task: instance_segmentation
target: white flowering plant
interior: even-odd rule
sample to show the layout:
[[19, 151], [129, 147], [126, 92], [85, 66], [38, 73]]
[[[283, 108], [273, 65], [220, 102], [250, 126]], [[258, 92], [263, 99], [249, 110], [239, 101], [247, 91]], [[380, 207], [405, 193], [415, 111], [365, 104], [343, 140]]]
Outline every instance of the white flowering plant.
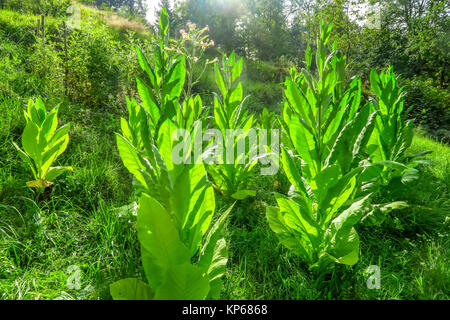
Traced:
[[[206, 50], [211, 47], [215, 46], [214, 40], [209, 39], [209, 26], [207, 25], [200, 30], [195, 23], [187, 22], [187, 29], [180, 29], [179, 31], [180, 37], [171, 41], [171, 46], [166, 49], [175, 51], [179, 54], [184, 54], [186, 61], [186, 80], [185, 87], [183, 90], [184, 97], [187, 98], [191, 96], [193, 87], [199, 82], [205, 71], [208, 65], [218, 61], [218, 57], [212, 60], [208, 59], [202, 59]], [[195, 70], [201, 70], [199, 72]], [[197, 66], [199, 64], [199, 69]]]

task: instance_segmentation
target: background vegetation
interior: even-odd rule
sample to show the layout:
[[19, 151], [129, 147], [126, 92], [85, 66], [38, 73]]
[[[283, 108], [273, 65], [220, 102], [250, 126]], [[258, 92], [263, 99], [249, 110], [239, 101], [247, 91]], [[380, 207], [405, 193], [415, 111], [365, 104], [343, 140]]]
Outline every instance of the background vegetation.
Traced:
[[[0, 0], [0, 299], [110, 299], [109, 284], [124, 277], [142, 277], [133, 203], [136, 199], [131, 183], [131, 176], [121, 163], [113, 135], [119, 131], [119, 120], [126, 112], [125, 95], [137, 98], [135, 78], [140, 74], [134, 45], [149, 53], [157, 27], [145, 22], [145, 3], [138, 0], [83, 1], [77, 4], [81, 10], [81, 29], [71, 30], [62, 24], [67, 21], [67, 8], [75, 2], [67, 0]], [[174, 7], [172, 1], [159, 1], [169, 8], [172, 38], [181, 39], [180, 31], [190, 22], [201, 28], [207, 25], [214, 44], [206, 50], [201, 62], [235, 50], [245, 60], [242, 80], [245, 93], [250, 95], [249, 109], [258, 113], [265, 107], [279, 114], [282, 101], [282, 82], [294, 64], [299, 70], [306, 65], [303, 59], [308, 44], [314, 47], [321, 20], [334, 24], [332, 38], [344, 49], [351, 62], [349, 73], [363, 77], [363, 95], [369, 95], [369, 75], [371, 67], [379, 71], [391, 64], [405, 87], [405, 106], [418, 125], [410, 154], [428, 150], [434, 151], [425, 157], [435, 164], [421, 167], [421, 178], [417, 184], [387, 191], [383, 196], [385, 201], [405, 200], [412, 205], [405, 210], [392, 212], [381, 229], [357, 226], [362, 245], [360, 261], [353, 267], [339, 266], [335, 275], [319, 290], [314, 284], [314, 277], [296, 256], [280, 245], [265, 219], [265, 206], [275, 204], [272, 191], [287, 192], [288, 183], [281, 173], [272, 177], [254, 177], [250, 184], [256, 187], [257, 197], [242, 201], [235, 206], [225, 235], [230, 244], [228, 269], [221, 297], [225, 299], [448, 299], [450, 295], [449, 245], [450, 203], [449, 193], [450, 125], [449, 112], [450, 34], [449, 5], [447, 1], [407, 0], [371, 1], [381, 9], [373, 15], [376, 27], [364, 24], [367, 15], [353, 3], [360, 1], [328, 0], [184, 0]], [[25, 125], [23, 112], [28, 99], [41, 96], [49, 108], [61, 103], [59, 111], [60, 123], [71, 123], [70, 140], [67, 151], [57, 160], [59, 165], [72, 165], [74, 172], [61, 177], [47, 200], [38, 202], [32, 190], [25, 186], [30, 177], [11, 142], [18, 141]], [[192, 91], [201, 94], [205, 105], [212, 105], [212, 92], [216, 91], [213, 68], [210, 64]], [[373, 263], [381, 267], [381, 290], [369, 290], [366, 285], [365, 269]], [[81, 269], [82, 284], [79, 290], [67, 288], [68, 267], [77, 264]], [[218, 202], [218, 212], [224, 211], [228, 204]]]

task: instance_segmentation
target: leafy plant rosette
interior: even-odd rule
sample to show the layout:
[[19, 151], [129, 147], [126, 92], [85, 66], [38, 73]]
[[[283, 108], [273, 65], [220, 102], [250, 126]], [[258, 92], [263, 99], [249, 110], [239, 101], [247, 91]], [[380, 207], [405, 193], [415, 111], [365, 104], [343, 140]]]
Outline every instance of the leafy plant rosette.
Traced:
[[[406, 151], [411, 145], [414, 133], [414, 120], [405, 120], [408, 112], [404, 112], [404, 101], [403, 88], [398, 86], [392, 66], [378, 75], [375, 71], [371, 69], [370, 78], [371, 86], [376, 98], [370, 100], [371, 111], [377, 112], [374, 129], [369, 139], [366, 151], [369, 156], [367, 163], [370, 163], [364, 172], [361, 178], [364, 182], [359, 193], [361, 195], [394, 189], [398, 189], [403, 184], [411, 183], [419, 178], [419, 172], [416, 167], [421, 164], [426, 165], [432, 164], [431, 161], [417, 158], [430, 153], [426, 151], [410, 156], [405, 155]], [[393, 210], [406, 208], [410, 205], [403, 201], [372, 205], [373, 210], [361, 220], [365, 226], [380, 225], [387, 217], [387, 213]]]
[[414, 120], [405, 120], [408, 112], [404, 112], [404, 97], [403, 88], [399, 87], [397, 83], [397, 78], [391, 65], [387, 70], [382, 72], [378, 75], [374, 70], [371, 70], [370, 77], [371, 88], [375, 94], [376, 99], [371, 99], [371, 109], [378, 112], [376, 119], [376, 125], [373, 133], [369, 140], [368, 151], [372, 163], [384, 164], [384, 167], [378, 167], [378, 171], [383, 185], [387, 185], [395, 178], [400, 178], [400, 181], [405, 184], [418, 179], [418, 170], [415, 168], [420, 164], [430, 164], [430, 162], [425, 160], [414, 159], [429, 153], [428, 151], [423, 152], [409, 157], [405, 156], [405, 152], [411, 145], [414, 133]]
[[171, 196], [167, 198], [158, 200], [146, 193], [142, 194], [139, 200], [137, 219], [137, 226], [138, 236], [141, 246], [141, 258], [147, 282], [132, 278], [123, 279], [111, 284], [110, 289], [111, 294], [114, 299], [167, 299], [173, 300], [180, 299], [217, 299], [220, 295], [222, 284], [222, 277], [226, 270], [227, 256], [227, 247], [226, 242], [222, 235], [222, 230], [231, 208], [212, 223], [215, 210], [214, 192], [211, 186], [206, 180], [206, 173], [202, 165], [185, 166], [174, 182], [170, 192]]
[[312, 53], [309, 47], [306, 53], [306, 68], [299, 74], [295, 69], [291, 69], [291, 77], [286, 79], [284, 92], [286, 99], [280, 123], [285, 135], [285, 144], [281, 149], [281, 161], [284, 172], [292, 185], [288, 195], [274, 194], [279, 208], [268, 207], [266, 213], [269, 225], [276, 234], [282, 244], [297, 253], [319, 276], [329, 272], [335, 263], [353, 265], [358, 261], [359, 249], [359, 237], [354, 227], [370, 209], [370, 193], [362, 197], [356, 197], [361, 184], [360, 177], [365, 168], [363, 164], [366, 157], [365, 149], [375, 124], [376, 111], [371, 112], [369, 103], [360, 108], [361, 94], [361, 82], [356, 78], [346, 84], [345, 73], [346, 58], [336, 47], [336, 43], [328, 47], [331, 54], [326, 54], [326, 48], [331, 32], [331, 25], [322, 24], [321, 33], [317, 43], [316, 62], [316, 77], [311, 72]]
[[69, 166], [52, 166], [53, 162], [66, 150], [69, 140], [69, 132], [70, 128], [69, 124], [64, 125], [58, 129], [58, 120], [57, 115], [59, 106], [55, 107], [48, 114], [42, 100], [39, 97], [34, 103], [32, 99], [29, 100], [27, 110], [23, 112], [26, 120], [26, 125], [21, 138], [23, 151], [16, 143], [12, 142], [14, 146], [18, 151], [21, 158], [30, 168], [35, 180], [27, 182], [27, 186], [38, 189], [38, 193], [42, 193], [46, 187], [53, 185], [53, 181], [59, 176], [67, 171], [73, 171], [73, 168]]
[[[214, 63], [215, 73], [215, 78], [220, 94], [215, 94], [214, 99], [214, 127], [220, 131], [220, 138], [215, 137], [215, 140], [211, 140], [208, 147], [212, 154], [211, 162], [208, 162], [207, 169], [213, 180], [217, 189], [219, 190], [228, 198], [239, 200], [254, 196], [256, 191], [247, 189], [251, 173], [255, 166], [259, 157], [263, 157], [266, 155], [257, 155], [257, 147], [256, 138], [255, 136], [252, 144], [250, 132], [256, 123], [253, 115], [249, 115], [249, 112], [247, 108], [248, 96], [244, 97], [241, 79], [241, 75], [243, 68], [243, 58], [237, 58], [234, 52], [228, 57], [222, 56], [222, 71], [219, 67], [219, 63]], [[240, 150], [240, 146], [244, 146], [244, 150]]]

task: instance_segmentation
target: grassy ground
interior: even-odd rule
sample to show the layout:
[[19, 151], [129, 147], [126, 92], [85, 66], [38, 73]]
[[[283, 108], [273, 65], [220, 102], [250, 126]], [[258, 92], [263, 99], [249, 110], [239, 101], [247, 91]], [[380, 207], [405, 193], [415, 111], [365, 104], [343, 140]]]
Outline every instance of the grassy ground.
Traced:
[[[119, 110], [110, 115], [103, 110], [92, 110], [78, 105], [68, 105], [60, 107], [60, 123], [71, 123], [70, 142], [67, 150], [57, 162], [61, 165], [73, 165], [74, 173], [59, 178], [48, 200], [37, 203], [34, 194], [24, 183], [32, 178], [11, 144], [11, 140], [19, 143], [24, 124], [22, 112], [26, 101], [0, 97], [0, 155], [0, 299], [110, 299], [108, 285], [117, 279], [133, 276], [143, 277], [133, 211], [130, 205], [135, 199], [130, 176], [120, 161], [113, 135], [118, 129]], [[265, 205], [275, 203], [271, 191], [284, 191], [287, 185], [281, 174], [271, 177], [259, 177], [254, 183], [258, 191], [256, 198], [238, 203], [232, 214], [226, 233], [230, 248], [230, 257], [222, 295], [223, 299], [450, 299], [449, 246], [448, 231], [450, 226], [449, 169], [450, 147], [426, 138], [418, 131], [409, 152], [416, 153], [427, 149], [434, 152], [426, 157], [436, 164], [421, 168], [421, 179], [416, 183], [388, 193], [388, 198], [406, 200], [411, 204], [410, 208], [392, 213], [381, 228], [357, 228], [361, 238], [361, 259], [354, 267], [337, 266], [333, 277], [318, 287], [306, 266], [297, 257], [280, 245], [265, 219]], [[364, 271], [371, 265], [379, 265], [381, 272], [381, 290], [369, 290], [366, 285], [367, 276]], [[70, 284], [76, 273], [77, 267], [80, 271], [81, 287], [75, 290]], [[220, 212], [229, 206], [216, 196]]]
[[[27, 167], [22, 163], [11, 143], [15, 141], [20, 145], [20, 137], [25, 124], [23, 116], [26, 100], [0, 96], [0, 221], [0, 299], [110, 299], [109, 284], [122, 278], [135, 276], [143, 278], [133, 203], [136, 199], [131, 183], [131, 177], [120, 161], [113, 133], [119, 131], [119, 118], [125, 111], [112, 108], [97, 109], [80, 105], [63, 105], [60, 109], [60, 123], [71, 123], [70, 142], [67, 150], [58, 160], [58, 165], [71, 165], [75, 169], [73, 173], [60, 177], [47, 200], [38, 202], [34, 193], [25, 183], [32, 178]], [[382, 227], [372, 228], [358, 227], [361, 243], [360, 261], [353, 267], [337, 266], [333, 277], [318, 286], [304, 263], [291, 252], [280, 245], [274, 233], [269, 229], [265, 216], [265, 206], [275, 204], [272, 191], [287, 192], [288, 184], [282, 174], [271, 177], [258, 177], [253, 182], [258, 194], [255, 198], [238, 203], [232, 213], [226, 234], [229, 245], [229, 261], [222, 294], [223, 299], [450, 299], [449, 245], [450, 209], [449, 147], [426, 137], [418, 130], [409, 153], [413, 154], [426, 150], [434, 151], [427, 158], [433, 160], [434, 166], [421, 167], [421, 179], [412, 185], [391, 188], [380, 201], [407, 200], [411, 206], [407, 209], [392, 213]], [[28, 39], [29, 31], [33, 29], [37, 17], [3, 10], [0, 15], [0, 31], [11, 41], [2, 43], [4, 55], [0, 59], [3, 70], [0, 74], [0, 87], [6, 92], [30, 86], [27, 71], [14, 56], [23, 56], [27, 43], [34, 41], [34, 37]], [[245, 68], [244, 86], [251, 97], [249, 103], [252, 112], [259, 113], [263, 106], [275, 111], [282, 96], [276, 75], [279, 70], [263, 62], [256, 62]], [[98, 20], [121, 32], [126, 29], [142, 32], [143, 25], [82, 6], [82, 21]], [[211, 68], [197, 89], [207, 103], [212, 101], [211, 92], [217, 90], [214, 84], [214, 74]], [[370, 265], [378, 265], [381, 271], [381, 289], [369, 290], [366, 285], [368, 275], [364, 273]], [[218, 212], [223, 212], [230, 204], [225, 202], [217, 195]], [[49, 30], [56, 28], [60, 21], [50, 18], [46, 22]], [[76, 289], [72, 285], [79, 269], [82, 285]], [[271, 77], [261, 80], [263, 73]], [[7, 87], [16, 82], [16, 87]]]

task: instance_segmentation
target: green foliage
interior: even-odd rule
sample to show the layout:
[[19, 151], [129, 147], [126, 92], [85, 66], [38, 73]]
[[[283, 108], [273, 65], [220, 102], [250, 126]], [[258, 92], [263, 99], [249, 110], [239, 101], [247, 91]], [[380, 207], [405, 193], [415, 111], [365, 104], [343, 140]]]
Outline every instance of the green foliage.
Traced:
[[241, 23], [237, 29], [237, 37], [239, 40], [239, 46], [247, 57], [255, 57], [260, 60], [267, 61], [273, 61], [291, 51], [289, 31], [287, 27], [287, 19], [285, 19], [284, 11], [287, 1], [283, 0], [242, 0], [244, 10], [248, 13], [241, 18]]
[[238, 0], [216, 1], [192, 0], [179, 2], [175, 5], [173, 17], [176, 29], [180, 29], [189, 22], [194, 23], [199, 26], [209, 26], [211, 38], [228, 52], [230, 52], [239, 45], [236, 24], [239, 19], [245, 11], [243, 1]]
[[32, 71], [32, 75], [28, 80], [28, 86], [33, 85], [33, 93], [46, 96], [47, 97], [51, 96], [55, 98], [60, 98], [64, 96], [64, 87], [62, 86], [64, 74], [61, 57], [56, 48], [56, 44], [49, 42], [46, 38], [38, 38], [34, 46], [34, 53], [30, 56], [28, 61], [29, 67]]
[[[220, 95], [215, 94], [214, 101], [214, 122], [215, 126], [221, 133], [223, 140], [211, 142], [211, 147], [219, 151], [213, 155], [213, 163], [207, 166], [208, 173], [211, 175], [217, 187], [225, 193], [227, 197], [232, 197], [236, 199], [242, 199], [255, 194], [253, 191], [247, 190], [248, 180], [251, 170], [256, 166], [256, 140], [252, 142], [252, 137], [246, 132], [254, 126], [255, 122], [253, 115], [249, 115], [249, 112], [246, 107], [248, 97], [244, 97], [242, 84], [240, 78], [243, 67], [243, 58], [238, 59], [233, 52], [229, 57], [223, 56], [222, 61], [222, 72], [216, 62], [214, 66], [216, 83], [219, 89]], [[235, 149], [239, 150], [239, 145], [244, 146], [245, 149], [243, 153], [238, 152], [237, 158], [235, 155]]]
[[285, 87], [286, 100], [281, 123], [288, 138], [288, 145], [282, 148], [281, 160], [284, 171], [292, 186], [288, 197], [278, 194], [274, 195], [280, 209], [271, 206], [267, 210], [267, 217], [271, 228], [277, 235], [281, 243], [291, 249], [320, 274], [327, 272], [333, 262], [352, 265], [358, 261], [359, 239], [353, 226], [358, 223], [368, 209], [369, 194], [361, 200], [355, 199], [359, 185], [359, 177], [364, 169], [359, 162], [365, 158], [364, 150], [373, 129], [376, 112], [370, 112], [370, 106], [366, 105], [359, 110], [361, 95], [361, 84], [357, 78], [346, 85], [345, 65], [346, 57], [333, 46], [331, 54], [327, 55], [326, 48], [331, 32], [331, 25], [322, 24], [321, 33], [317, 43], [316, 61], [317, 73], [316, 77], [309, 72], [311, 57], [309, 50], [306, 56], [308, 69], [299, 74], [293, 69], [290, 78], [286, 78]]
[[23, 12], [35, 14], [39, 14], [57, 16], [65, 16], [67, 8], [72, 4], [70, 0], [16, 0], [8, 0], [6, 4], [6, 8], [12, 9], [19, 12]]
[[35, 180], [27, 182], [28, 186], [36, 188], [41, 191], [52, 184], [57, 177], [66, 171], [73, 171], [72, 167], [51, 166], [58, 156], [62, 154], [67, 147], [69, 140], [69, 132], [70, 126], [67, 124], [57, 129], [58, 123], [57, 115], [58, 111], [58, 107], [53, 108], [48, 114], [43, 101], [39, 98], [34, 102], [30, 99], [28, 103], [28, 107], [24, 114], [27, 122], [21, 138], [23, 150], [15, 143], [13, 142], [14, 147], [18, 150], [20, 156], [23, 162], [29, 166], [33, 174]]
[[133, 17], [137, 15], [141, 15], [141, 16], [145, 15], [146, 8], [144, 0], [81, 0], [80, 2], [86, 3], [90, 5], [93, 5], [104, 10], [115, 10], [120, 12], [120, 14], [127, 16], [131, 16]]
[[421, 162], [417, 160], [412, 160], [415, 156], [406, 158], [405, 151], [411, 146], [413, 135], [413, 120], [404, 121], [403, 107], [404, 109], [403, 89], [398, 86], [396, 77], [391, 67], [387, 70], [378, 75], [373, 69], [370, 75], [371, 87], [377, 98], [376, 100], [372, 100], [371, 106], [372, 110], [376, 110], [377, 114], [375, 130], [369, 140], [368, 151], [372, 163], [377, 164], [385, 164], [384, 168], [378, 167], [381, 175], [382, 183], [387, 184], [396, 176], [400, 176], [403, 183], [411, 182], [418, 179], [418, 170], [414, 168]]
[[[169, 44], [169, 19], [164, 9], [159, 20], [160, 32], [158, 42], [154, 47], [153, 52], [153, 64], [149, 61], [140, 48], [137, 49], [139, 63], [147, 78], [147, 81], [137, 78], [138, 91], [142, 101], [142, 104], [149, 116], [150, 120], [150, 130], [153, 136], [157, 136], [159, 128], [164, 121], [168, 119], [174, 119], [181, 108], [178, 105], [178, 101], [184, 87], [186, 76], [186, 65], [184, 56], [177, 54], [173, 57], [167, 49]], [[201, 99], [200, 106], [196, 113], [199, 117], [199, 111], [201, 111]], [[190, 107], [193, 105], [186, 100], [186, 106]], [[182, 112], [186, 117], [186, 107], [184, 107]], [[195, 104], [196, 109], [198, 105], [198, 97]]]
[[119, 55], [122, 50], [116, 50], [121, 47], [120, 42], [113, 38], [112, 34], [104, 27], [99, 28], [93, 25], [89, 25], [84, 29], [70, 33], [68, 40], [67, 63], [66, 61], [67, 75], [67, 93], [70, 99], [75, 102], [87, 104], [94, 106], [104, 106], [119, 94], [119, 78], [122, 72], [119, 67], [123, 62], [119, 59]]
[[[164, 41], [167, 41], [168, 25], [167, 12], [163, 10], [160, 19], [160, 38], [159, 47], [155, 47], [155, 65], [151, 66], [143, 54], [138, 50], [139, 62], [150, 78], [151, 86], [147, 86], [143, 81], [138, 80], [138, 88], [142, 101], [142, 108], [134, 101], [128, 101], [129, 113], [129, 121], [121, 119], [122, 135], [117, 135], [117, 145], [124, 165], [134, 176], [143, 188], [139, 201], [137, 228], [139, 240], [141, 244], [141, 257], [148, 285], [135, 279], [124, 279], [111, 285], [111, 293], [114, 299], [218, 299], [221, 289], [221, 277], [224, 273], [227, 260], [226, 241], [220, 236], [226, 219], [231, 208], [212, 224], [212, 220], [215, 210], [215, 201], [213, 187], [207, 180], [206, 171], [203, 164], [188, 165], [174, 161], [172, 152], [174, 145], [172, 135], [178, 128], [192, 129], [199, 118], [202, 106], [199, 97], [194, 98], [190, 97], [180, 107], [179, 102], [185, 77], [184, 58], [169, 59], [164, 49]], [[181, 109], [176, 118], [179, 122], [173, 122], [170, 108]], [[190, 147], [192, 143], [183, 136], [183, 143]], [[191, 156], [189, 151], [185, 156]]]
[[428, 133], [433, 135], [444, 142], [450, 142], [450, 114], [449, 110], [450, 106], [450, 93], [447, 89], [439, 87], [432, 79], [426, 79], [426, 80], [416, 77], [416, 78], [403, 80], [405, 94], [404, 97], [405, 109], [411, 110], [410, 111], [407, 117], [415, 119], [415, 124], [420, 125], [426, 129]]
[[318, 66], [318, 78], [314, 77], [308, 70], [304, 70], [299, 75], [294, 68], [291, 73], [292, 78], [287, 78], [285, 84], [285, 93], [286, 99], [281, 122], [283, 129], [289, 138], [289, 143], [295, 150], [297, 154], [302, 160], [302, 174], [308, 183], [314, 180], [323, 169], [336, 163], [341, 167], [342, 174], [346, 174], [358, 166], [359, 162], [364, 159], [363, 151], [374, 125], [375, 112], [370, 112], [370, 107], [367, 103], [359, 111], [361, 100], [361, 82], [356, 78], [346, 85], [345, 72], [345, 57], [340, 51], [334, 51], [327, 56], [325, 46], [330, 33], [330, 26], [325, 25], [318, 46], [318, 51], [316, 55], [316, 62]]
[[[240, 2], [225, 0], [188, 8], [200, 16], [179, 15], [178, 9], [161, 21], [160, 39], [142, 40], [139, 35], [120, 33], [102, 26], [109, 15], [82, 6], [82, 30], [69, 32], [67, 57], [60, 26], [65, 14], [46, 17], [46, 38], [34, 35], [38, 15], [7, 10], [0, 10], [0, 217], [0, 299], [111, 299], [248, 299], [448, 299], [448, 275], [449, 147], [421, 136], [417, 128], [413, 137], [411, 117], [439, 138], [446, 135], [448, 107], [448, 54], [445, 31], [449, 22], [444, 1], [385, 1], [380, 29], [373, 30], [349, 20], [348, 1], [336, 1], [320, 7], [315, 0], [284, 2], [312, 7], [310, 11], [270, 10], [283, 1], [260, 0]], [[168, 29], [167, 19], [181, 25], [189, 20], [201, 25], [209, 24], [218, 48], [205, 51], [206, 59], [235, 48], [247, 65], [233, 84], [233, 70], [219, 70], [227, 94], [218, 93], [219, 109], [224, 116], [234, 99], [254, 113], [254, 126], [263, 129], [283, 127], [281, 159], [284, 170], [275, 176], [248, 174], [232, 197], [240, 200], [233, 215], [213, 215], [223, 202], [215, 196], [204, 166], [174, 162], [172, 151], [181, 144], [171, 136], [178, 129], [185, 129], [195, 137], [210, 120], [217, 127], [216, 116], [207, 118], [210, 106], [215, 108], [211, 94], [215, 73], [210, 67], [202, 74], [208, 76], [192, 88], [197, 95], [188, 94], [190, 71], [196, 78], [210, 60], [178, 56], [168, 33], [179, 35], [177, 27]], [[23, 187], [30, 170], [38, 175], [36, 161], [28, 155], [36, 152], [49, 125], [57, 118], [71, 124], [69, 148], [57, 159], [71, 163], [78, 170], [52, 187], [52, 201], [32, 202], [33, 189]], [[63, 99], [66, 58], [69, 99], [82, 105], [69, 103], [48, 113], [38, 100], [22, 119], [22, 105], [30, 96], [41, 95], [51, 104]], [[382, 268], [382, 290], [367, 290], [365, 269], [374, 263]], [[82, 290], [67, 288], [67, 267], [81, 262]], [[195, 144], [183, 138], [182, 160], [196, 159]], [[403, 78], [401, 82], [390, 70], [369, 77], [369, 68], [379, 69], [391, 63]], [[121, 134], [115, 137], [124, 99], [127, 92], [128, 118], [120, 120]], [[51, 166], [45, 181], [36, 179], [27, 184], [41, 189], [50, 184]], [[306, 44], [318, 34], [323, 37], [316, 54]], [[306, 270], [305, 263], [322, 276], [333, 269], [333, 275], [325, 281]], [[28, 122], [45, 117], [37, 135]], [[321, 17], [336, 27], [319, 29]], [[7, 1], [31, 7], [36, 1]], [[245, 100], [238, 83], [252, 96]], [[22, 135], [21, 149], [11, 143]], [[283, 91], [278, 84], [289, 73]], [[244, 5], [254, 5], [251, 11], [240, 10]], [[44, 5], [64, 2], [40, 0]], [[17, 167], [21, 157], [29, 165]], [[305, 53], [305, 61], [298, 60], [298, 53]], [[202, 1], [182, 1], [188, 6]], [[225, 129], [228, 118], [219, 119]], [[187, 40], [179, 50], [190, 48]], [[416, 160], [416, 155], [424, 155], [426, 160]], [[254, 191], [243, 185], [252, 182]], [[297, 63], [290, 73], [291, 60]], [[355, 72], [363, 78], [350, 78]], [[387, 214], [402, 209], [402, 214]], [[282, 91], [286, 99], [280, 104]], [[335, 48], [344, 48], [345, 55]]]

